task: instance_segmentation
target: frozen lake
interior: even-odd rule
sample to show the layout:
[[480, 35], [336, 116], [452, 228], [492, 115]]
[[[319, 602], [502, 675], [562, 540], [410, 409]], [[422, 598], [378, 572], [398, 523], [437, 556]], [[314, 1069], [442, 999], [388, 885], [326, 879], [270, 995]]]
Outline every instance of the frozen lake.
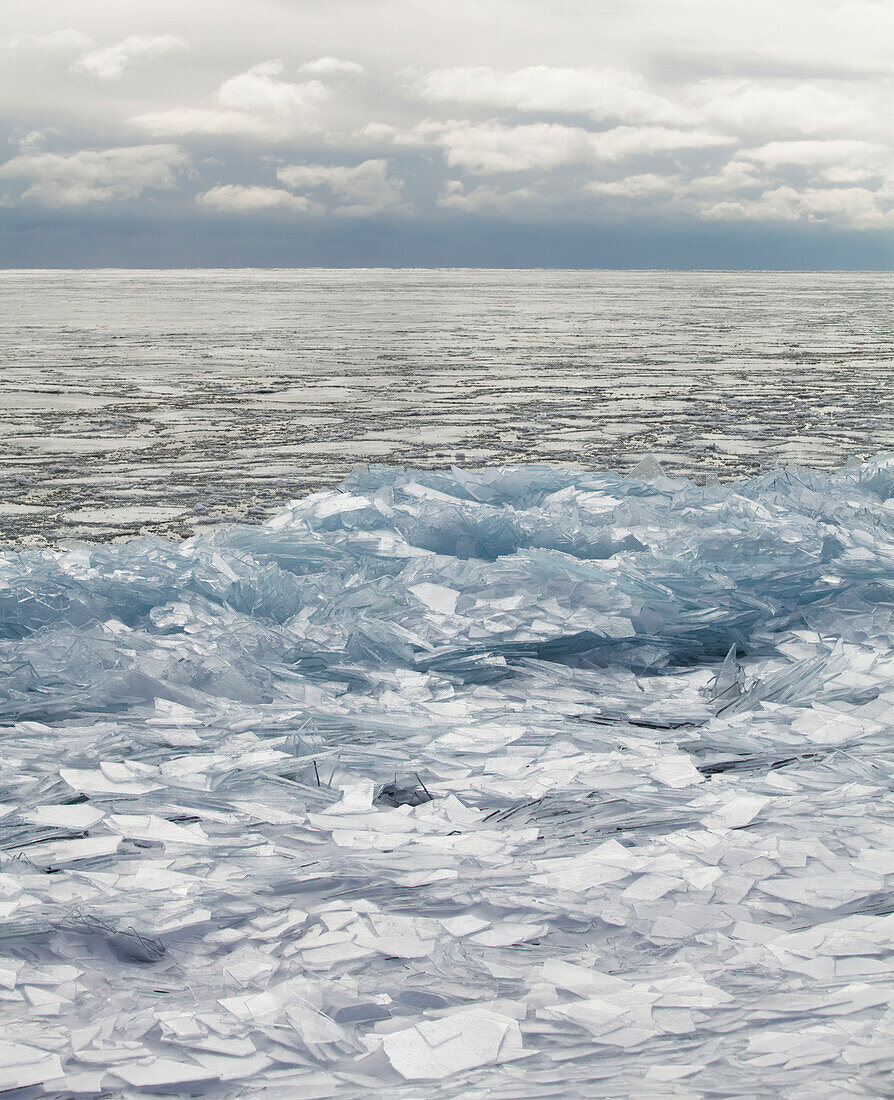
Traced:
[[234, 526], [182, 542], [150, 540], [0, 554], [0, 1034], [0, 1085], [23, 1099], [143, 1096], [462, 1100], [778, 1097], [782, 1100], [892, 1096], [894, 1008], [894, 690], [894, 461], [831, 473], [788, 470], [706, 487], [662, 476], [649, 481], [547, 467], [448, 473], [373, 469], [298, 502], [263, 524]]
[[[8, 273], [0, 277], [9, 329], [1, 386], [3, 548], [0, 554], [0, 1087], [22, 1097], [378, 1098], [465, 1100], [891, 1096], [894, 1070], [894, 690], [894, 456], [857, 460], [893, 447], [889, 275], [269, 271], [265, 272]], [[139, 531], [196, 537], [128, 540]]]
[[338, 483], [354, 464], [374, 462], [429, 468], [543, 461], [571, 467], [625, 471], [651, 451], [671, 473], [732, 477], [794, 462], [823, 469], [894, 447], [891, 304], [894, 275], [883, 273], [696, 273], [556, 271], [236, 270], [232, 271], [2, 272], [0, 282], [6, 331], [0, 380], [0, 540], [15, 544], [118, 537], [146, 531], [182, 535], [222, 521], [259, 519], [313, 489]]

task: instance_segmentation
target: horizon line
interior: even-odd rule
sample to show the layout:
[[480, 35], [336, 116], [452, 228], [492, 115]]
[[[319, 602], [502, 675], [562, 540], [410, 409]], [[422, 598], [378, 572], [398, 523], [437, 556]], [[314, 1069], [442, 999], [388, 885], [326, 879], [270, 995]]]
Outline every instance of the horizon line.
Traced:
[[69, 272], [164, 272], [283, 271], [395, 271], [450, 272], [485, 271], [540, 272], [649, 273], [690, 274], [708, 273], [749, 274], [894, 274], [894, 267], [849, 268], [845, 267], [804, 268], [790, 267], [591, 267], [548, 265], [517, 266], [513, 265], [345, 265], [180, 265], [167, 267], [159, 265], [87, 265], [11, 267], [0, 264], [0, 274], [15, 274]]

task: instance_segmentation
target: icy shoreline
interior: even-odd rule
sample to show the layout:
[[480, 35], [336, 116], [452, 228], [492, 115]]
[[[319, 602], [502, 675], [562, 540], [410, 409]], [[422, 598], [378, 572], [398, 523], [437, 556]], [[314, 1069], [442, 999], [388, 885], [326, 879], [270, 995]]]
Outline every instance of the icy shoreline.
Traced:
[[65, 551], [0, 552], [0, 695], [4, 788], [0, 798], [0, 1086], [36, 1095], [371, 1096], [387, 1090], [403, 1096], [873, 1096], [890, 1092], [894, 1062], [894, 821], [892, 719], [894, 696], [894, 459], [882, 458], [842, 471], [780, 470], [746, 481], [704, 486], [659, 476], [647, 481], [543, 466], [443, 472], [374, 467], [293, 504], [262, 525], [227, 528], [179, 543], [150, 538]]

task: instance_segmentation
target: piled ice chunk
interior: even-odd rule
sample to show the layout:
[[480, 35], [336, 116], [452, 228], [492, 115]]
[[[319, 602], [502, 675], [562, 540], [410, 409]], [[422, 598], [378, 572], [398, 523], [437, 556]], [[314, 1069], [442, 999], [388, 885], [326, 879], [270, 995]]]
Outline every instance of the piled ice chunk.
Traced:
[[428, 473], [374, 467], [354, 474], [341, 489], [300, 500], [262, 526], [229, 528], [179, 544], [157, 540], [0, 556], [0, 1020], [0, 1087], [26, 1095], [375, 1096], [855, 1096], [889, 1095], [894, 1075], [894, 462], [879, 460], [832, 474], [783, 469], [749, 482], [701, 487], [648, 468], [632, 479], [542, 467]]

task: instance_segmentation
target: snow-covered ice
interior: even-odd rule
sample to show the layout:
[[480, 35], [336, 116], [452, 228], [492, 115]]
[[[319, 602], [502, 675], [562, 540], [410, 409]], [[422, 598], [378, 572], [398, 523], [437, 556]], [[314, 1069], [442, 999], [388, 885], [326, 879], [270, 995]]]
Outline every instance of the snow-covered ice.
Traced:
[[291, 505], [262, 525], [220, 529], [179, 543], [157, 539], [0, 555], [0, 1035], [0, 1088], [37, 1096], [368, 1097], [864, 1097], [894, 1092], [894, 461], [883, 458], [834, 472], [782, 468], [751, 480], [701, 486], [645, 466], [632, 478], [538, 466], [440, 472], [373, 467]]

